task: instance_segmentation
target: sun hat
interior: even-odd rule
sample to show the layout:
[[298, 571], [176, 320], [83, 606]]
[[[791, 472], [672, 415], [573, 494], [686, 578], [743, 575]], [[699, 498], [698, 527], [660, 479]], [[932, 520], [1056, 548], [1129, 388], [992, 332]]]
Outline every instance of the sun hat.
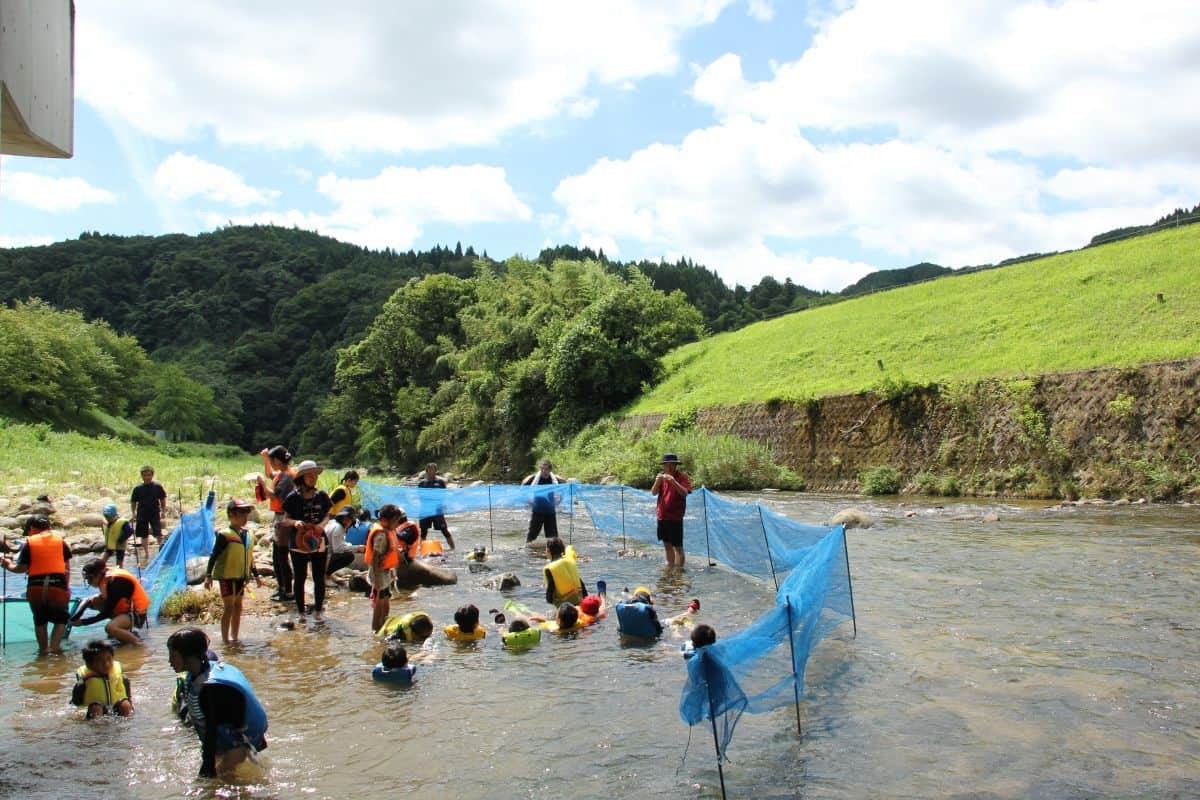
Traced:
[[119, 512], [118, 507], [115, 503], [107, 503], [102, 510], [102, 515], [107, 518], [113, 517], [117, 516]]
[[296, 468], [296, 477], [309, 473], [314, 473], [318, 475], [323, 472], [323, 468], [318, 465], [314, 460], [304, 460]]
[[653, 604], [652, 596], [649, 589], [643, 586], [638, 586], [633, 593], [634, 599], [643, 598], [645, 599], [640, 601], [648, 604]]
[[601, 608], [601, 601], [598, 595], [589, 595], [581, 600], [579, 604], [580, 611], [590, 616], [596, 616], [599, 612]]
[[663, 455], [661, 463], [665, 464], [670, 463], [679, 464], [681, 462], [678, 456], [674, 453], [667, 453]]

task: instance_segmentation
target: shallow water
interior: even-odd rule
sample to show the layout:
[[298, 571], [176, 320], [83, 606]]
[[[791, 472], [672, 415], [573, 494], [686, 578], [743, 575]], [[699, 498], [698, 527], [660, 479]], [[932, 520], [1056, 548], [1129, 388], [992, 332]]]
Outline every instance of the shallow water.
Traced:
[[[801, 522], [822, 522], [847, 505], [871, 510], [877, 525], [848, 535], [859, 633], [844, 624], [813, 651], [800, 710], [801, 738], [794, 708], [741, 718], [724, 769], [729, 796], [836, 798], [884, 797], [1111, 798], [1200, 796], [1200, 610], [1197, 606], [1200, 507], [1046, 509], [1035, 505], [870, 504], [859, 498], [745, 494]], [[260, 782], [233, 786], [195, 779], [200, 752], [194, 735], [175, 727], [167, 707], [174, 680], [164, 652], [169, 626], [153, 628], [146, 650], [118, 652], [133, 683], [137, 717], [83, 724], [67, 701], [83, 630], [67, 658], [36, 659], [28, 646], [11, 647], [0, 656], [0, 714], [8, 733], [0, 744], [0, 796], [45, 798], [121, 795], [136, 798], [215, 797], [358, 797], [385, 791], [423, 790], [430, 797], [498, 798], [719, 797], [710, 728], [687, 729], [676, 713], [684, 675], [676, 639], [641, 647], [621, 647], [611, 618], [573, 640], [547, 637], [539, 647], [519, 655], [503, 651], [494, 632], [480, 645], [456, 645], [437, 637], [411, 689], [375, 685], [368, 675], [380, 652], [368, 637], [369, 601], [342, 591], [333, 593], [328, 623], [320, 630], [277, 630], [279, 619], [245, 619], [242, 646], [217, 650], [247, 673], [271, 713], [267, 770]], [[703, 618], [724, 635], [751, 621], [772, 599], [773, 585], [712, 568], [693, 556], [683, 578], [664, 574], [656, 550], [644, 558], [620, 558], [578, 518], [559, 524], [589, 562], [580, 566], [586, 581], [606, 577], [610, 593], [648, 583], [665, 611], [681, 610], [690, 596], [701, 597]], [[478, 584], [485, 576], [511, 569], [527, 584], [509, 595], [540, 610], [540, 559], [524, 547], [521, 516], [496, 513], [470, 515], [451, 520], [460, 553], [495, 538], [489, 573], [470, 573], [459, 556], [450, 562], [461, 573], [459, 586], [421, 590], [393, 604], [393, 612], [427, 609], [441, 627], [459, 605], [473, 601], [484, 611], [502, 605], [503, 596]], [[1001, 514], [999, 523], [978, 521], [989, 511]]]

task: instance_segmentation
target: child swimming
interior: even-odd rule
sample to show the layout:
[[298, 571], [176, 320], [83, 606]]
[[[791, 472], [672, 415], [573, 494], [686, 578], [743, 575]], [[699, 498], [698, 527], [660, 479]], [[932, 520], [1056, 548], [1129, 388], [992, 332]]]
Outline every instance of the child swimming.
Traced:
[[469, 604], [458, 609], [454, 614], [455, 624], [444, 627], [444, 632], [448, 638], [454, 641], [472, 641], [485, 638], [487, 632], [479, 623], [479, 610], [474, 604]]
[[390, 642], [382, 654], [380, 663], [373, 668], [372, 677], [374, 681], [406, 685], [411, 684], [415, 678], [416, 666], [409, 664], [407, 651], [403, 645], [397, 642]]
[[701, 648], [714, 644], [717, 639], [715, 629], [706, 624], [699, 624], [693, 630], [690, 639], [681, 646], [681, 650], [685, 659], [694, 656], [695, 652]]

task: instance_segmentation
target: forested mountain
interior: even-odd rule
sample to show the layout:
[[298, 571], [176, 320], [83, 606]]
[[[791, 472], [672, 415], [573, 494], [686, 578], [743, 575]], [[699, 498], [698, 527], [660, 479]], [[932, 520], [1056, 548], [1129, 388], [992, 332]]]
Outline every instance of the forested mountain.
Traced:
[[[77, 309], [85, 320], [104, 320], [118, 336], [132, 336], [161, 368], [145, 372], [128, 406], [142, 424], [160, 427], [166, 403], [189, 378], [210, 389], [216, 413], [206, 410], [202, 420], [173, 419], [171, 426], [193, 438], [231, 441], [252, 449], [280, 441], [301, 451], [350, 458], [369, 452], [381, 458], [416, 458], [420, 436], [434, 450], [450, 446], [453, 420], [465, 421], [528, 444], [538, 425], [552, 423], [561, 429], [609, 408], [655, 375], [644, 360], [616, 366], [634, 369], [614, 392], [603, 380], [577, 385], [600, 387], [595, 397], [570, 396], [566, 351], [555, 352], [546, 331], [570, 332], [582, 346], [604, 328], [608, 348], [633, 347], [641, 358], [706, 331], [719, 332], [872, 289], [925, 279], [946, 269], [927, 264], [874, 274], [841, 293], [818, 292], [767, 276], [752, 288], [728, 287], [715, 272], [684, 258], [675, 263], [614, 261], [591, 249], [566, 246], [543, 250], [535, 262], [497, 262], [460, 245], [423, 252], [372, 251], [307, 231], [269, 226], [229, 227], [204, 234], [124, 237], [89, 232], [70, 242], [0, 251], [0, 301], [7, 305], [38, 298], [58, 309]], [[378, 319], [390, 298], [411, 281], [440, 273], [471, 284], [449, 308], [421, 310], [430, 325], [446, 324], [446, 330], [429, 329], [426, 356], [411, 356], [409, 372], [345, 361], [338, 393], [333, 392], [339, 350], [398, 331], [415, 336], [403, 320]], [[636, 327], [635, 302], [614, 288], [621, 284], [668, 295], [677, 290], [699, 311], [699, 327], [690, 321], [652, 342], [626, 341], [607, 327], [622, 319]], [[583, 306], [559, 288], [571, 273], [555, 268], [558, 263], [596, 262], [619, 306]], [[539, 303], [507, 278], [513, 264], [546, 296], [558, 296], [561, 309], [550, 315], [555, 325], [539, 329], [523, 318]], [[491, 419], [478, 401], [489, 392], [523, 397], [532, 411], [528, 418]], [[509, 459], [476, 440], [474, 460], [479, 464]], [[505, 371], [497, 384], [478, 383], [466, 373], [484, 368]], [[481, 297], [472, 314], [481, 328], [464, 332], [458, 313]], [[550, 366], [559, 369], [556, 399], [541, 400]], [[476, 393], [472, 404], [464, 405], [447, 387], [465, 387]], [[496, 337], [526, 331], [505, 345], [511, 352], [496, 356]], [[149, 405], [147, 380], [165, 400]], [[442, 434], [424, 433], [422, 426], [438, 420]], [[376, 388], [353, 385], [351, 381], [383, 380]], [[577, 314], [593, 327], [572, 325], [570, 315]], [[674, 306], [664, 319], [683, 319]], [[455, 409], [456, 417], [441, 416], [443, 406]], [[471, 283], [481, 273], [491, 276], [486, 282]], [[507, 305], [495, 292], [510, 294]], [[479, 340], [477, 330], [492, 331]]]

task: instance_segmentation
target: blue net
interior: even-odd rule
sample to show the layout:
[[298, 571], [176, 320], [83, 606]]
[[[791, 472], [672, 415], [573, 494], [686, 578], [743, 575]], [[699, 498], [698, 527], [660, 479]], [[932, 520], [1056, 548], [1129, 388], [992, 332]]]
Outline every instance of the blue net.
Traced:
[[[851, 583], [843, 527], [801, 524], [760, 505], [727, 500], [702, 487], [689, 495], [685, 520], [687, 552], [762, 579], [780, 580], [775, 605], [748, 627], [700, 651], [687, 662], [688, 677], [680, 702], [680, 716], [691, 726], [710, 718], [718, 728], [719, 750], [724, 754], [741, 713], [762, 713], [797, 701], [803, 690], [805, 668], [812, 649], [834, 627], [853, 618]], [[483, 486], [452, 490], [389, 486], [362, 482], [364, 504], [372, 510], [387, 502], [402, 506], [410, 518], [503, 508], [528, 509], [547, 503], [561, 509], [584, 507], [593, 526], [612, 544], [621, 539], [657, 544], [656, 498], [647, 491], [627, 487], [571, 483], [535, 486]]]
[[186, 563], [193, 558], [207, 556], [211, 553], [215, 537], [214, 505], [216, 496], [210, 491], [205, 504], [196, 511], [183, 515], [150, 564], [141, 570], [140, 580], [152, 600], [147, 618], [154, 620], [158, 617], [163, 601], [172, 594], [185, 589], [187, 585]]

